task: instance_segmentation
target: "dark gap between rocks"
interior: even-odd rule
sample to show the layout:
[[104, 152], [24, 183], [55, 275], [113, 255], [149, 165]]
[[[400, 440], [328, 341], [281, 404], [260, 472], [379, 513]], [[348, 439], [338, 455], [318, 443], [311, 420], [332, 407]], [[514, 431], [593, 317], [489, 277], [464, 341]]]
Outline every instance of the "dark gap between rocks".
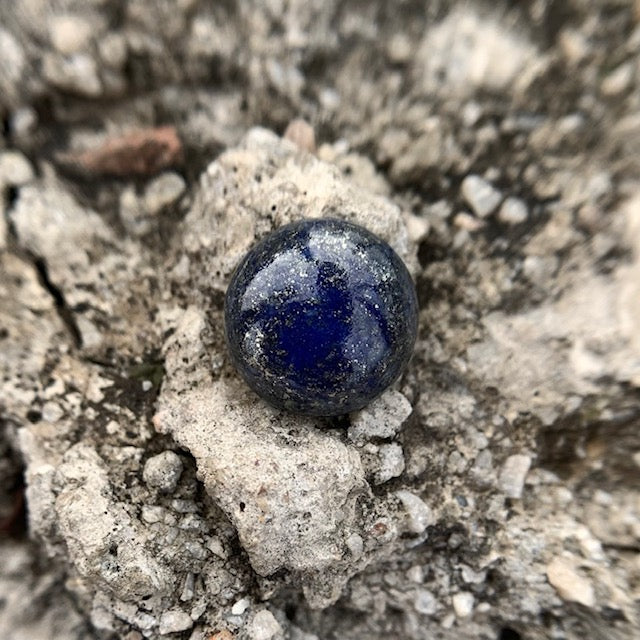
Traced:
[[71, 311], [67, 304], [62, 290], [53, 283], [49, 277], [48, 271], [45, 260], [38, 257], [32, 256], [32, 262], [37, 272], [40, 283], [49, 293], [54, 300], [57, 312], [60, 318], [72, 337], [75, 347], [79, 349], [82, 347], [82, 339], [79, 329]]
[[509, 627], [505, 627], [500, 630], [498, 637], [498, 640], [522, 640], [522, 637], [520, 633]]

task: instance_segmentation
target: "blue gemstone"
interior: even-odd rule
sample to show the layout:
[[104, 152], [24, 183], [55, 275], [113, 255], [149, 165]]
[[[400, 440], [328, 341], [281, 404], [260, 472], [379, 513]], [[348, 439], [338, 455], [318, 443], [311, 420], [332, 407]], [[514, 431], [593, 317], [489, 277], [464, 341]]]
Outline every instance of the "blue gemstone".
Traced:
[[281, 227], [252, 248], [236, 269], [226, 293], [225, 306], [225, 329], [228, 347], [235, 366], [251, 388], [272, 405], [296, 413], [319, 416], [341, 415], [362, 408], [397, 379], [410, 359], [417, 332], [417, 302], [414, 285], [405, 265], [389, 245], [364, 228], [336, 219], [301, 221]]

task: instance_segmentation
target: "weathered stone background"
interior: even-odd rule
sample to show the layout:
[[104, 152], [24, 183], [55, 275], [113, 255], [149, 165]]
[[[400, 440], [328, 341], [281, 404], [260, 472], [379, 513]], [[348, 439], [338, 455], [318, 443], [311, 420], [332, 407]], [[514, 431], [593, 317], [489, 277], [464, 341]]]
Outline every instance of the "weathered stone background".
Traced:
[[[17, 0], [0, 4], [0, 637], [6, 640], [170, 639], [181, 640], [455, 640], [634, 639], [640, 633], [640, 3], [621, 0], [534, 0], [530, 2], [274, 0], [240, 2], [193, 0]], [[286, 221], [308, 216], [343, 216], [371, 228], [398, 249], [415, 276], [421, 305], [420, 339], [404, 379], [361, 413], [336, 421], [301, 419], [271, 410], [238, 381], [226, 358], [221, 325], [224, 289], [236, 261], [256, 239]]]

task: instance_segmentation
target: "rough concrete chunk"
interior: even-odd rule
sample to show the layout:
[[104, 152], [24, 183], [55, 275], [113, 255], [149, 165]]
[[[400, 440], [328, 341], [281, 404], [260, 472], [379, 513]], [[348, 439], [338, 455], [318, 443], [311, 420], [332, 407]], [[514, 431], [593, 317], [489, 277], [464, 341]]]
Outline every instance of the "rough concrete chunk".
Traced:
[[85, 445], [78, 445], [70, 449], [58, 471], [58, 482], [63, 484], [63, 489], [56, 498], [55, 507], [62, 533], [68, 546], [70, 556], [79, 573], [85, 578], [96, 580], [121, 600], [130, 601], [168, 591], [172, 588], [170, 576], [146, 550], [144, 542], [146, 537], [141, 529], [129, 516], [123, 506], [114, 501], [110, 494], [104, 463], [93, 449]]
[[354, 529], [356, 500], [368, 491], [358, 453], [335, 438], [322, 432], [313, 421], [277, 412], [237, 384], [219, 381], [207, 388], [200, 389], [178, 398], [165, 398], [156, 420], [158, 430], [171, 435], [196, 458], [199, 475], [209, 493], [233, 522], [254, 569], [261, 575], [268, 575], [282, 568], [299, 573], [318, 573], [341, 563], [345, 539]]

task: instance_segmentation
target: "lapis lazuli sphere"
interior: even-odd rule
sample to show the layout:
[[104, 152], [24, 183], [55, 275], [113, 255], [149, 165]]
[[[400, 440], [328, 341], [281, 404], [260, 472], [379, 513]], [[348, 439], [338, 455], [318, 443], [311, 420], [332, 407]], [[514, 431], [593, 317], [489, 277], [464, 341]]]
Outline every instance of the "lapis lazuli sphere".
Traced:
[[417, 335], [418, 311], [414, 285], [404, 263], [389, 245], [364, 228], [336, 219], [316, 219], [297, 222], [279, 228], [252, 248], [234, 272], [225, 298], [225, 329], [229, 352], [238, 371], [255, 392], [275, 407], [297, 413], [318, 416], [337, 416], [361, 409], [397, 379], [410, 358]]

